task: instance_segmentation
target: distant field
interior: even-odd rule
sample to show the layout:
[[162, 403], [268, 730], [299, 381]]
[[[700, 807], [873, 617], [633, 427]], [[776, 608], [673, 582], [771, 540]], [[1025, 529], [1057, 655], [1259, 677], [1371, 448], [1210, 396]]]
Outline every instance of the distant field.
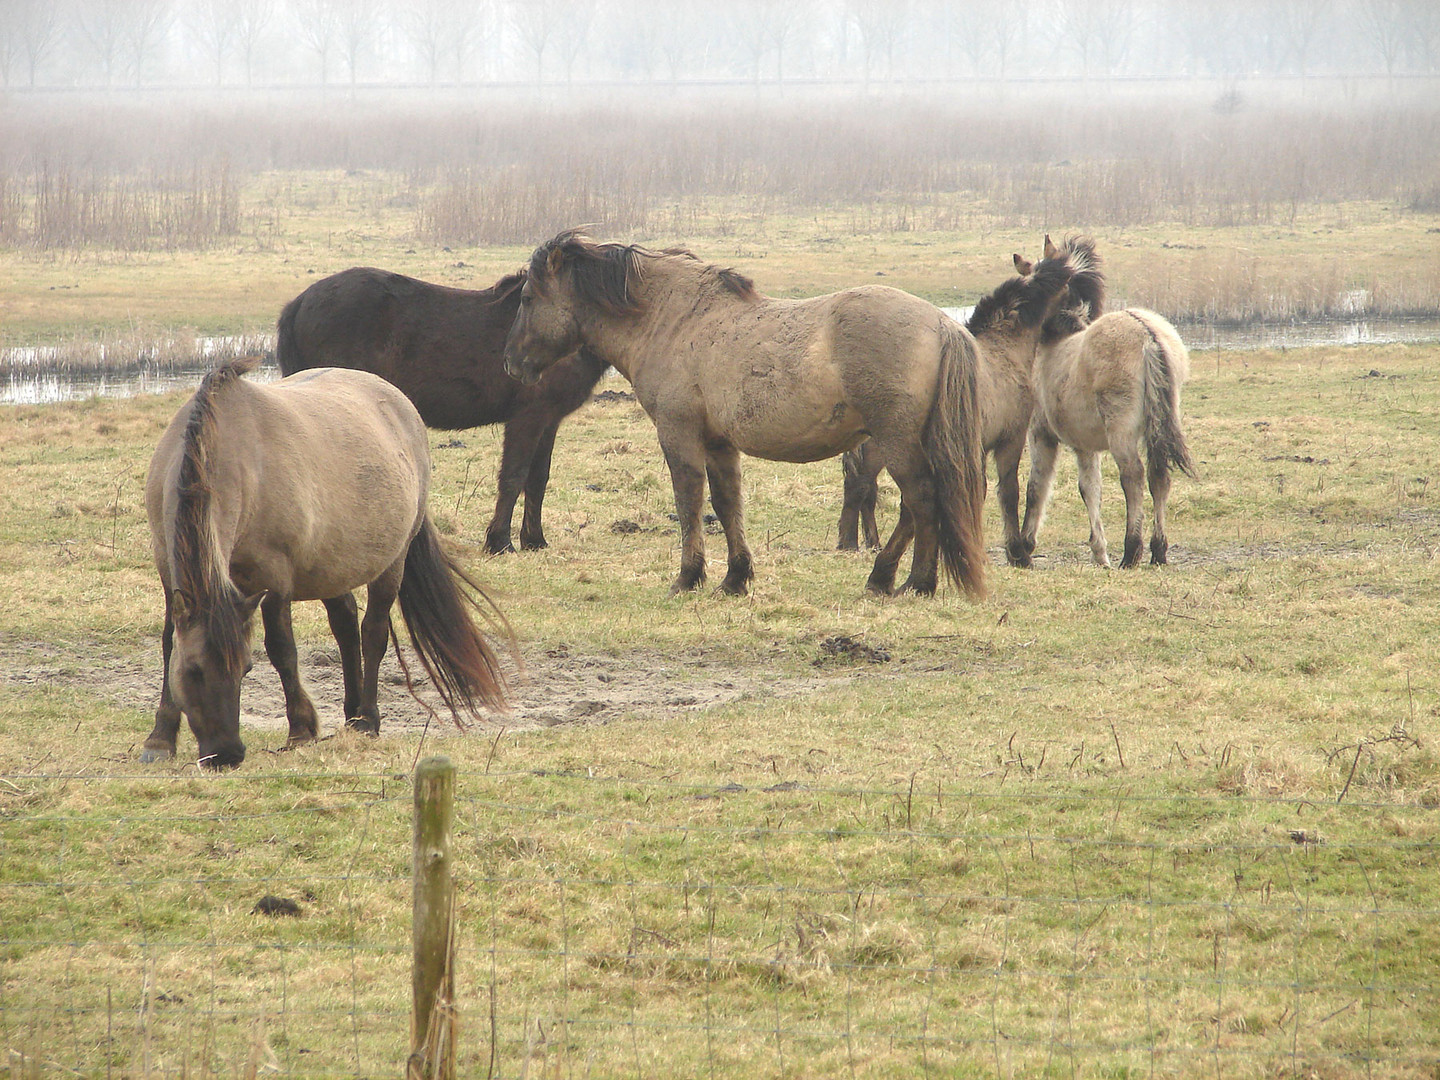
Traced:
[[1328, 82], [1305, 94], [1261, 92], [1218, 101], [1177, 89], [1030, 87], [1021, 92], [763, 101], [735, 95], [520, 104], [503, 97], [430, 103], [402, 98], [172, 101], [43, 94], [12, 99], [0, 117], [0, 346], [113, 342], [124, 352], [176, 336], [265, 332], [283, 303], [318, 277], [363, 262], [450, 284], [480, 287], [520, 265], [534, 245], [563, 228], [588, 223], [601, 238], [690, 247], [704, 258], [736, 265], [770, 295], [804, 296], [880, 279], [940, 303], [968, 303], [1009, 273], [1011, 252], [1037, 253], [1044, 234], [1093, 233], [1109, 263], [1117, 298], [1152, 307], [1172, 318], [1241, 321], [1440, 313], [1440, 272], [1431, 253], [1440, 230], [1438, 98], [1420, 89], [1346, 97]]
[[[665, 595], [677, 556], [669, 485], [649, 421], [623, 396], [587, 406], [561, 429], [547, 511], [548, 551], [490, 559], [478, 554], [493, 493], [498, 431], [434, 435], [435, 513], [451, 544], [513, 620], [523, 661], [513, 714], [463, 736], [432, 725], [387, 675], [379, 740], [336, 734], [333, 650], [317, 604], [297, 610], [303, 672], [321, 697], [326, 741], [283, 755], [277, 685], [261, 655], [245, 687], [247, 762], [228, 776], [198, 773], [188, 732], [173, 766], [136, 763], [157, 695], [161, 598], [150, 568], [141, 493], [150, 447], [183, 396], [0, 409], [0, 956], [0, 1039], [23, 1067], [95, 1075], [395, 1075], [405, 1054], [407, 1006], [409, 771], [418, 753], [444, 750], [460, 767], [462, 1072], [501, 1075], [920, 1075], [1429, 1076], [1440, 1059], [1437, 718], [1440, 714], [1440, 515], [1428, 489], [1440, 471], [1440, 347], [1390, 346], [1198, 355], [1183, 405], [1200, 479], [1178, 479], [1171, 503], [1171, 567], [1107, 573], [1090, 565], [1072, 464], [1064, 461], [1035, 571], [992, 567], [990, 599], [872, 600], [861, 593], [870, 557], [833, 552], [839, 466], [743, 465], [757, 581], [748, 599]], [[796, 240], [744, 268], [829, 265]], [[251, 911], [265, 893], [297, 902], [300, 919], [271, 919]], [[1119, 488], [1107, 464], [1107, 524], [1119, 536]], [[997, 558], [998, 519], [989, 507], [986, 533]]]

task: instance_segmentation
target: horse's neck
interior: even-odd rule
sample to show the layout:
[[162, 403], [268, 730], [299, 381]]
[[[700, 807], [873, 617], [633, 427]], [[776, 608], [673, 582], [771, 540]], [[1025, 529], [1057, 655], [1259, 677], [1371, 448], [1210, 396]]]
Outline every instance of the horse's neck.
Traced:
[[637, 314], [615, 315], [600, 313], [594, 315], [584, 335], [586, 344], [633, 384], [640, 378], [648, 360], [665, 350], [666, 343], [685, 337], [686, 327], [706, 305], [696, 278], [685, 272], [690, 268], [684, 267], [651, 276], [637, 289], [640, 310]]

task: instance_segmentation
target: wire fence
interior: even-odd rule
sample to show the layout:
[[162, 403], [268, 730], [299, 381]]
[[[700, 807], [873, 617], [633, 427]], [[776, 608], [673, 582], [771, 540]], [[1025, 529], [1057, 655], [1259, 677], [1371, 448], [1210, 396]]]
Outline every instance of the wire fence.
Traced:
[[[458, 775], [453, 850], [458, 892], [459, 1075], [472, 1076], [637, 1076], [944, 1075], [1433, 1077], [1440, 1065], [1440, 883], [1435, 806], [1060, 790], [959, 790], [916, 779], [876, 790], [814, 788], [792, 781], [752, 789], [547, 773], [472, 774]], [[402, 1073], [409, 1042], [411, 790], [408, 777], [391, 775], [199, 776], [162, 777], [6, 777], [0, 788], [0, 1031], [12, 1076], [393, 1076]]]

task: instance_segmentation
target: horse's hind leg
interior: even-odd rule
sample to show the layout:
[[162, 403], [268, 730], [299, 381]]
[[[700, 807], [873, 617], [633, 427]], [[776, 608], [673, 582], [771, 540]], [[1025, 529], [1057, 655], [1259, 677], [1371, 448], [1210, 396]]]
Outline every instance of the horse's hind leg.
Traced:
[[169, 666], [174, 644], [174, 627], [170, 606], [170, 596], [167, 588], [166, 607], [162, 637], [162, 663], [163, 669], [161, 694], [154, 727], [142, 746], [140, 762], [147, 763], [174, 758], [176, 751], [176, 743], [182, 712], [174, 700], [170, 687]]
[[935, 508], [936, 496], [935, 481], [925, 468], [898, 469], [892, 464], [889, 469], [901, 492], [902, 506], [901, 520], [886, 547], [878, 558], [871, 576], [872, 584], [883, 567], [892, 575], [907, 542], [913, 535], [914, 547], [910, 574], [898, 591], [912, 591], [921, 596], [934, 595], [938, 581], [939, 548]]
[[707, 447], [707, 472], [712, 504], [726, 536], [727, 546], [727, 572], [719, 591], [732, 595], [745, 595], [753, 575], [752, 557], [746, 541], [743, 518], [743, 500], [738, 451], [729, 443], [718, 443]]
[[315, 739], [318, 734], [318, 717], [313, 703], [299, 677], [298, 656], [293, 633], [290, 601], [274, 593], [267, 593], [261, 604], [266, 654], [280, 678], [285, 699], [289, 729], [288, 744], [292, 745]]
[[1023, 526], [1020, 533], [1019, 544], [1021, 551], [1028, 561], [1036, 549], [1038, 530], [1043, 521], [1052, 489], [1059, 444], [1057, 439], [1047, 431], [1032, 429], [1029, 439], [1031, 466], [1026, 492], [1026, 504]]
[[390, 615], [402, 578], [405, 560], [404, 555], [368, 586], [366, 607], [360, 630], [361, 658], [361, 685], [360, 704], [346, 722], [347, 726], [368, 734], [379, 734], [380, 714], [378, 708], [378, 684], [380, 663], [385, 653], [390, 634]]
[[899, 518], [896, 527], [887, 543], [877, 556], [866, 586], [866, 592], [878, 595], [890, 595], [895, 591], [894, 584], [899, 564], [914, 536], [914, 517], [902, 494]]
[[1101, 474], [1099, 456], [1097, 452], [1076, 450], [1076, 457], [1079, 477], [1078, 481], [1079, 491], [1088, 513], [1090, 528], [1089, 544], [1094, 562], [1103, 567], [1109, 568], [1110, 564], [1101, 516]]
[[1163, 565], [1167, 563], [1168, 555], [1168, 540], [1165, 521], [1166, 508], [1171, 485], [1171, 478], [1168, 469], [1156, 468], [1149, 470], [1148, 479], [1154, 514], [1150, 547], [1152, 565]]
[[1143, 544], [1143, 518], [1145, 470], [1137, 448], [1133, 447], [1115, 454], [1126, 504], [1126, 526], [1124, 552], [1121, 564], [1122, 569], [1135, 566], [1139, 560]]
[[347, 592], [339, 596], [324, 600], [331, 631], [336, 641], [341, 660], [343, 687], [343, 698], [342, 715], [345, 720], [354, 715], [360, 704], [361, 682], [361, 653], [358, 609], [353, 593]]

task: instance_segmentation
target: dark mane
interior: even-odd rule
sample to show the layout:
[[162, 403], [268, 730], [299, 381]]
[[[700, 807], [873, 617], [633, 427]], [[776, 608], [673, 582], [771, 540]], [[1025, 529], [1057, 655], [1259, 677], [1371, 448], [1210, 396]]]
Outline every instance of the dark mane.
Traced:
[[487, 290], [492, 293], [495, 301], [500, 301], [505, 299], [511, 294], [522, 287], [527, 277], [527, 270], [523, 268], [516, 272], [502, 276]]
[[639, 306], [633, 295], [633, 289], [640, 272], [639, 259], [658, 255], [636, 245], [595, 242], [577, 228], [562, 232], [535, 250], [527, 272], [537, 288], [543, 291], [561, 265], [569, 267], [575, 291], [581, 300], [595, 304], [614, 314], [634, 314]]
[[173, 588], [183, 595], [193, 618], [206, 621], [208, 639], [234, 670], [244, 666], [247, 641], [235, 604], [242, 598], [229, 579], [228, 568], [216, 564], [211, 514], [212, 476], [210, 459], [216, 399], [228, 387], [260, 364], [255, 356], [231, 361], [212, 370], [204, 377], [191, 402], [191, 409], [185, 430], [176, 488], [176, 508], [173, 526], [171, 568]]
[[1070, 280], [1067, 300], [1061, 310], [1047, 319], [1042, 331], [1042, 344], [1049, 345], [1083, 330], [1096, 318], [1105, 312], [1106, 286], [1101, 257], [1096, 253], [1093, 238], [1081, 236], [1073, 236], [1066, 239], [1060, 250], [1062, 254], [1070, 259], [1074, 272]]
[[[672, 257], [701, 262], [689, 249], [674, 247], [656, 251], [635, 244], [601, 243], [593, 241], [579, 228], [562, 232], [535, 250], [527, 272], [541, 290], [561, 266], [569, 266], [575, 291], [581, 301], [593, 303], [614, 314], [634, 314], [640, 309], [633, 289], [645, 270], [644, 260]], [[750, 278], [731, 268], [705, 266], [723, 290], [743, 299], [758, 299], [759, 295]]]
[[1068, 249], [1062, 248], [1057, 257], [1041, 260], [1026, 277], [1011, 277], [977, 303], [965, 327], [976, 337], [998, 328], [1003, 323], [1013, 320], [1019, 328], [1032, 330], [1040, 324], [1057, 293], [1072, 280], [1074, 258]]

